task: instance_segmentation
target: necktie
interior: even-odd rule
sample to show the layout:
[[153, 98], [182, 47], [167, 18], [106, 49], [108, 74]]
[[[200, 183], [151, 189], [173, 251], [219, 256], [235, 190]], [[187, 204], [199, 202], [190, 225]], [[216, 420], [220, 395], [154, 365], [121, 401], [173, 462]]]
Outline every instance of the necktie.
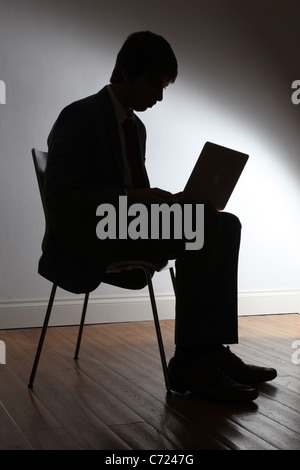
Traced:
[[125, 141], [128, 161], [130, 165], [131, 174], [132, 178], [132, 183], [133, 187], [142, 187], [141, 166], [141, 161], [140, 161], [137, 149], [137, 145], [134, 126], [133, 119], [126, 119], [122, 125], [124, 129]]

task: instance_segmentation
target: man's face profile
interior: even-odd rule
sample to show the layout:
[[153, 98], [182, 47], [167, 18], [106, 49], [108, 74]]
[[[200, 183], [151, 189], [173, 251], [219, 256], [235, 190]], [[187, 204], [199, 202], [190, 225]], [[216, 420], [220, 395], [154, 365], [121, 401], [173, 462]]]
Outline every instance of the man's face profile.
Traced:
[[128, 88], [128, 95], [131, 107], [136, 111], [144, 111], [149, 108], [153, 106], [159, 101], [163, 101], [163, 90], [169, 85], [169, 81], [160, 75], [147, 72], [140, 75], [134, 78], [127, 78]]

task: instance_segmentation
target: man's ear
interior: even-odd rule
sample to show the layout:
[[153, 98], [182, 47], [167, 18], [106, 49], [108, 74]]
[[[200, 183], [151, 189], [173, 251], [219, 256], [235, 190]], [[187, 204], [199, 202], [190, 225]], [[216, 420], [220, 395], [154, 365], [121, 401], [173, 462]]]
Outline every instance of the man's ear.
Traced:
[[130, 75], [129, 71], [124, 68], [123, 67], [121, 73], [123, 80], [123, 81], [125, 84], [132, 85], [134, 82], [134, 78]]
[[124, 69], [126, 68], [122, 68], [121, 74], [123, 79], [123, 81], [129, 83], [127, 82], [131, 81], [131, 79], [126, 70]]

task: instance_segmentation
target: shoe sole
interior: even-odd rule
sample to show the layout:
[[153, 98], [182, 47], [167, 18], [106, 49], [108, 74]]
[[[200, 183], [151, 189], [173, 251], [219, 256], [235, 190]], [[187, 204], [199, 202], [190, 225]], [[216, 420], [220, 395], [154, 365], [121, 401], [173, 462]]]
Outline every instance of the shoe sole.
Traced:
[[203, 399], [211, 401], [221, 402], [236, 403], [248, 403], [253, 401], [258, 398], [259, 395], [257, 390], [253, 388], [253, 392], [246, 395], [237, 397], [220, 395], [205, 393], [197, 391], [190, 390], [180, 385], [174, 385], [170, 384], [170, 389], [175, 392], [182, 394], [189, 393], [193, 396]]

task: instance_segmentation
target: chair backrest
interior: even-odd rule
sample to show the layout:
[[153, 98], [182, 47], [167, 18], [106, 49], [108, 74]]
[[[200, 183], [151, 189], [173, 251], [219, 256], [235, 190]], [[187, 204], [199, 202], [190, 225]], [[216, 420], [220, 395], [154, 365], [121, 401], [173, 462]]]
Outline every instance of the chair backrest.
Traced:
[[44, 176], [47, 162], [48, 154], [49, 153], [41, 151], [34, 149], [32, 149], [32, 155], [38, 183], [39, 188], [41, 197], [43, 203], [44, 205]]
[[44, 177], [47, 161], [48, 153], [46, 152], [40, 151], [36, 149], [32, 149], [32, 155], [36, 174], [42, 203], [45, 217], [45, 222], [46, 226], [45, 229], [45, 233], [42, 244], [42, 249], [43, 249], [48, 231], [47, 211], [46, 211], [44, 195]]

